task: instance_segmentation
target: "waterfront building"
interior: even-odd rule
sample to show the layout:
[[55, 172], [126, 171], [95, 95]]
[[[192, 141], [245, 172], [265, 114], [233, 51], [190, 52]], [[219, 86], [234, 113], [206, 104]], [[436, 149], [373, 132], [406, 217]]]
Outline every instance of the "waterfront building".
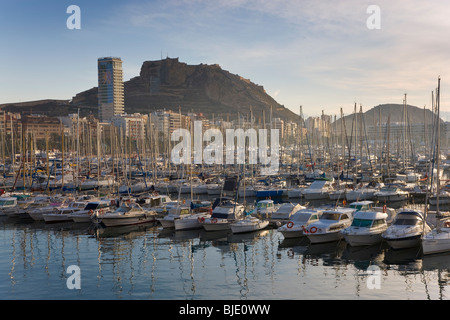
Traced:
[[120, 58], [112, 57], [98, 58], [98, 108], [100, 121], [109, 121], [115, 115], [124, 114], [124, 88], [123, 79], [122, 62]]
[[133, 139], [143, 139], [145, 135], [145, 125], [147, 120], [146, 117], [138, 113], [133, 114], [126, 114], [116, 115], [111, 118], [111, 124], [119, 128], [125, 132], [125, 136], [129, 137]]
[[31, 134], [37, 139], [45, 139], [47, 134], [49, 137], [52, 133], [60, 135], [62, 131], [62, 127], [61, 123], [59, 119], [54, 117], [49, 117], [41, 115], [26, 115], [22, 117], [22, 122], [23, 132], [26, 134]]

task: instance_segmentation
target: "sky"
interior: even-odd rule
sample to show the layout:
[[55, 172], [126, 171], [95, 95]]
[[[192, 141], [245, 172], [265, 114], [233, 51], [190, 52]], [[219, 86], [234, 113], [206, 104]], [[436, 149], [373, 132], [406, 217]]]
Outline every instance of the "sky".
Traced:
[[[124, 82], [138, 75], [143, 62], [169, 57], [191, 65], [202, 64], [219, 64], [223, 69], [248, 79], [264, 88], [276, 101], [298, 114], [302, 105], [304, 115], [318, 115], [322, 113], [339, 116], [342, 107], [344, 115], [353, 113], [355, 103], [366, 111], [379, 104], [390, 103], [402, 104], [406, 93], [408, 104], [431, 109], [433, 93], [441, 77], [441, 113], [450, 112], [449, 96], [450, 80], [450, 1], [434, 0], [398, 0], [394, 1], [378, 0], [319, 0], [157, 0], [153, 1], [83, 0], [0, 0], [0, 104], [45, 99], [71, 99], [75, 94], [97, 86], [97, 58], [108, 56], [120, 57], [123, 62]], [[67, 20], [73, 18], [73, 12], [66, 13], [70, 4], [80, 7], [80, 29], [67, 28]], [[368, 10], [375, 5], [378, 11]]]

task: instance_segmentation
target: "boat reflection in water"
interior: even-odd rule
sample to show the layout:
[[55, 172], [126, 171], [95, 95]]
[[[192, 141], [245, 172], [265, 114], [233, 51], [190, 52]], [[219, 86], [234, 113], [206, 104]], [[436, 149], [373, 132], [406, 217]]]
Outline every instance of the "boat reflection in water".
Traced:
[[[182, 231], [163, 228], [158, 221], [128, 226], [106, 227], [68, 222], [50, 224], [40, 221], [18, 219], [14, 220], [4, 217], [0, 220], [3, 231], [3, 240], [0, 244], [1, 259], [8, 278], [0, 289], [0, 296], [10, 299], [38, 298], [43, 299], [135, 299], [215, 299], [219, 300], [244, 299], [367, 299], [383, 297], [393, 299], [440, 299], [448, 295], [446, 277], [450, 268], [448, 255], [423, 256], [419, 246], [415, 248], [394, 250], [385, 242], [370, 246], [352, 247], [343, 239], [336, 241], [312, 244], [305, 236], [287, 239], [274, 228], [234, 235], [230, 230], [207, 231], [202, 228]], [[69, 276], [66, 268], [71, 265], [79, 266], [82, 274], [82, 291], [67, 290], [65, 282]], [[381, 271], [381, 290], [369, 290], [366, 285], [370, 267], [378, 267]]]

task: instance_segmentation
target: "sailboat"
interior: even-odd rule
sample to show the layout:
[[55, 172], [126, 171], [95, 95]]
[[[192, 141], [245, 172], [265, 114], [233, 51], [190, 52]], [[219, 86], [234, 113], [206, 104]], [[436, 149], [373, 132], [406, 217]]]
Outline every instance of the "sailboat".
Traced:
[[440, 76], [438, 82], [438, 86], [436, 96], [436, 106], [437, 110], [436, 121], [437, 134], [436, 138], [437, 140], [436, 149], [437, 147], [436, 156], [436, 165], [438, 177], [437, 179], [437, 183], [436, 224], [436, 228], [425, 234], [422, 240], [422, 247], [424, 256], [425, 255], [446, 252], [450, 252], [450, 216], [445, 217], [439, 210], [439, 205], [440, 183], [439, 178], [440, 146], [440, 120], [439, 116], [440, 104]]

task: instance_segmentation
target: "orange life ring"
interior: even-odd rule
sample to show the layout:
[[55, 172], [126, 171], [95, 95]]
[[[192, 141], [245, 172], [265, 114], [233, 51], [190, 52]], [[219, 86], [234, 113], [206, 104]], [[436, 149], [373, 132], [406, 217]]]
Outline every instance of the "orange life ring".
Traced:
[[317, 231], [317, 227], [313, 226], [314, 227], [311, 227], [309, 231], [312, 233], [318, 232]]
[[92, 210], [93, 209], [89, 210], [89, 215], [91, 215], [95, 212]]
[[294, 222], [293, 221], [289, 221], [286, 226], [288, 227], [286, 228], [290, 228], [289, 229], [293, 227], [294, 226]]

